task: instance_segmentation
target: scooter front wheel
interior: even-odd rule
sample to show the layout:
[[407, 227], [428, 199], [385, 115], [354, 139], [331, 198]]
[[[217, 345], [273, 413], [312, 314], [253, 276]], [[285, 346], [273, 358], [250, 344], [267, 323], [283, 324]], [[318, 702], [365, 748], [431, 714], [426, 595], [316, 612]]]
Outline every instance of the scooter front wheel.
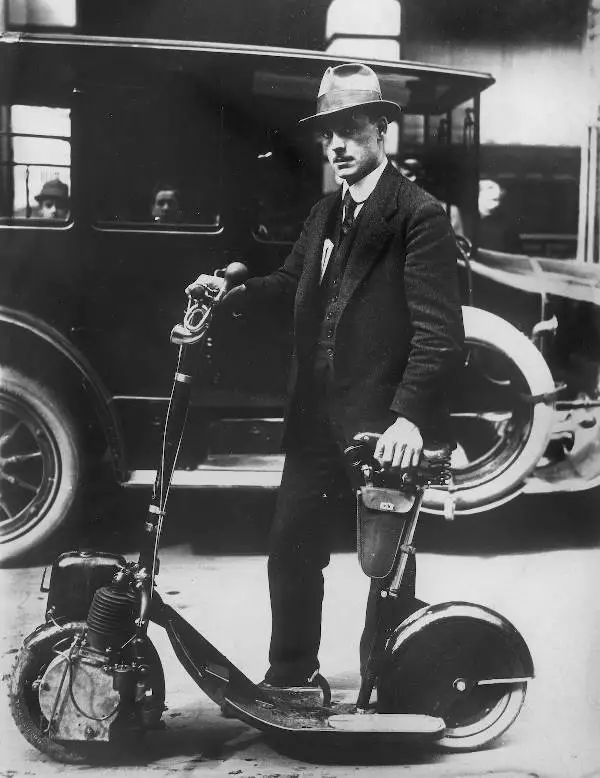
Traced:
[[[26, 740], [39, 751], [60, 762], [72, 764], [84, 764], [104, 761], [125, 748], [131, 750], [137, 739], [129, 735], [125, 742], [94, 743], [78, 741], [67, 741], [55, 739], [49, 732], [49, 723], [42, 710], [39, 699], [39, 687], [45, 672], [52, 661], [60, 654], [67, 654], [75, 638], [83, 633], [86, 624], [80, 620], [61, 624], [48, 624], [40, 626], [26, 640], [17, 656], [11, 679], [9, 697], [12, 717], [17, 727]], [[152, 643], [146, 638], [145, 653], [150, 669], [147, 687], [147, 701], [162, 708], [165, 696], [164, 676], [160, 659]], [[134, 734], [143, 734], [142, 729]]]
[[513, 626], [499, 615], [479, 606], [455, 603], [442, 608], [431, 607], [409, 618], [394, 634], [389, 643], [377, 688], [378, 710], [382, 712], [418, 713], [441, 717], [447, 726], [436, 745], [446, 751], [468, 751], [480, 749], [499, 737], [514, 723], [526, 697], [527, 679], [533, 675], [531, 658], [522, 637]]

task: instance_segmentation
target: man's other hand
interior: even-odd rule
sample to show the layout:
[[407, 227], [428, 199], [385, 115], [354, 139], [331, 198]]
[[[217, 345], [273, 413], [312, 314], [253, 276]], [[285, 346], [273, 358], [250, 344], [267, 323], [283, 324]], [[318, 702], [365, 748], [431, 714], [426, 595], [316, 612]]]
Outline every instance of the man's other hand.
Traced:
[[384, 468], [407, 469], [418, 465], [423, 447], [423, 440], [419, 428], [405, 417], [399, 417], [380, 437], [375, 449], [375, 457]]

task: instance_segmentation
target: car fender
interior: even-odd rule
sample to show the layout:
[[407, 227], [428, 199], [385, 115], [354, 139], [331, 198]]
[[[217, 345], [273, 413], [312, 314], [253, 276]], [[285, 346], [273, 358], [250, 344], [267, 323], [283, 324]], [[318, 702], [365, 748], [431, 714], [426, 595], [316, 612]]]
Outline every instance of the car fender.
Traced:
[[91, 399], [93, 407], [104, 434], [116, 476], [122, 483], [127, 477], [123, 439], [120, 421], [113, 405], [112, 397], [94, 368], [80, 351], [58, 330], [39, 318], [26, 312], [0, 306], [0, 325], [11, 327], [41, 340], [70, 363], [81, 377], [83, 384]]

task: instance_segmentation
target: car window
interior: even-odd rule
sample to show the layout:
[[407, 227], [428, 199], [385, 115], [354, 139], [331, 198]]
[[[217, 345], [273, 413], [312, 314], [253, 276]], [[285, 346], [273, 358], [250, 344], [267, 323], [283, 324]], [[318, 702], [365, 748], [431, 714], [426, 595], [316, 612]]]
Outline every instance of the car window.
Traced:
[[266, 129], [258, 136], [254, 153], [254, 170], [252, 175], [255, 193], [254, 204], [255, 209], [252, 229], [255, 240], [265, 243], [292, 243], [298, 238], [304, 221], [313, 205], [322, 195], [322, 184], [319, 174], [319, 150], [311, 143], [312, 148], [302, 148], [302, 139], [295, 127], [285, 126]]
[[221, 225], [221, 186], [222, 170], [221, 147], [221, 107], [206, 100], [200, 87], [191, 78], [182, 77], [158, 88], [98, 90], [89, 105], [87, 133], [93, 150], [91, 198], [94, 222], [101, 227], [167, 230], [217, 231]]
[[49, 227], [65, 226], [71, 219], [70, 197], [71, 187], [71, 122], [69, 109], [61, 107], [16, 104], [0, 106], [0, 223], [26, 223]]

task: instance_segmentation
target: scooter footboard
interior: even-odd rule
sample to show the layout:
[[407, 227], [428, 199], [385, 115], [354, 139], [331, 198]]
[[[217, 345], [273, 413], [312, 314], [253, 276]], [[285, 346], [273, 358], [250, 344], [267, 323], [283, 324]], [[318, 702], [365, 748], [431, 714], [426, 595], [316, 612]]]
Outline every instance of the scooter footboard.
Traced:
[[527, 645], [518, 630], [505, 618], [491, 609], [465, 602], [451, 602], [422, 608], [407, 619], [393, 632], [387, 644], [377, 685], [378, 711], [436, 715], [445, 719], [447, 730], [439, 744], [449, 750], [471, 750], [487, 744], [504, 732], [515, 720], [524, 701], [527, 684], [534, 676], [533, 661]]

